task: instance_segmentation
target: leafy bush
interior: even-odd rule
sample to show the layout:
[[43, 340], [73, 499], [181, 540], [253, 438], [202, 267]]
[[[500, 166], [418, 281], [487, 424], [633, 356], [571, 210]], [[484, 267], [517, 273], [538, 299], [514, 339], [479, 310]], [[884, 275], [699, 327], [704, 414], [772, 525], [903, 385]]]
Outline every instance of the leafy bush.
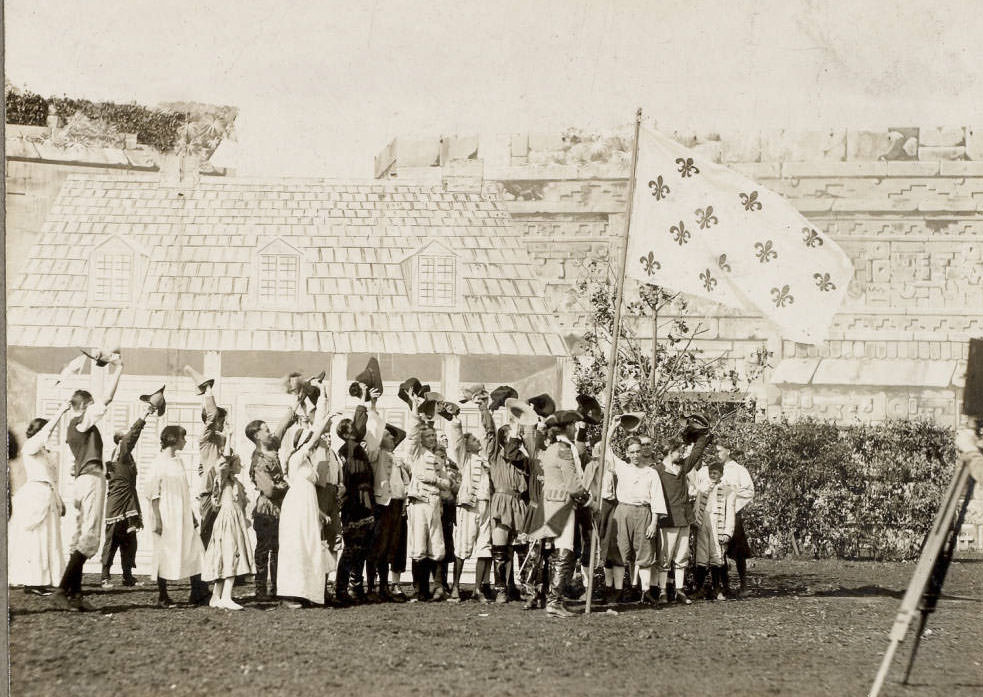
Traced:
[[836, 426], [831, 423], [806, 419], [795, 422], [730, 423], [720, 437], [734, 443], [739, 450], [734, 457], [748, 468], [756, 485], [755, 501], [745, 511], [745, 526], [753, 549], [777, 554], [810, 553], [817, 557], [839, 556], [844, 557], [869, 556], [879, 559], [911, 559], [918, 554], [923, 537], [929, 529], [955, 469], [954, 431], [924, 421], [898, 420], [879, 425]]

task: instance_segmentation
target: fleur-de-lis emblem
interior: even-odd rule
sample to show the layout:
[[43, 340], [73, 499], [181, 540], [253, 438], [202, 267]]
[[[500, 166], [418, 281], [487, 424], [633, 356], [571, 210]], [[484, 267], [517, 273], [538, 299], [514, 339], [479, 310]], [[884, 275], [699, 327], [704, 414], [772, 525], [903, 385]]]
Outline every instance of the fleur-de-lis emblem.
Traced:
[[675, 162], [679, 167], [679, 172], [683, 178], [691, 177], [696, 174], [699, 174], [700, 170], [694, 163], [693, 158], [677, 158]]
[[707, 209], [697, 209], [695, 212], [697, 219], [698, 225], [700, 229], [708, 229], [710, 226], [719, 223], [718, 218], [713, 213], [713, 206], [707, 206]]
[[653, 275], [654, 271], [661, 269], [661, 263], [655, 259], [653, 252], [651, 250], [647, 256], [640, 257], [640, 261], [646, 274], [650, 276]]
[[718, 266], [722, 271], [729, 272], [732, 270], [731, 266], [727, 260], [727, 254], [721, 254], [717, 261]]
[[758, 192], [755, 190], [750, 192], [750, 194], [742, 193], [739, 194], [741, 202], [747, 212], [748, 211], [762, 210], [762, 205], [758, 198]]
[[771, 289], [772, 300], [778, 308], [783, 308], [786, 304], [790, 305], [794, 303], [794, 298], [790, 292], [790, 286], [787, 284], [780, 289], [776, 287]]
[[808, 227], [803, 227], [802, 230], [804, 236], [803, 239], [807, 247], [814, 248], [823, 245], [823, 240], [819, 237], [819, 233], [815, 230]]
[[698, 275], [703, 283], [704, 288], [709, 292], [712, 291], [717, 284], [718, 280], [712, 277], [711, 272], [708, 267], [707, 269]]
[[755, 253], [758, 259], [762, 263], [766, 263], [777, 258], [778, 255], [771, 240], [768, 240], [764, 243], [759, 242], [754, 245], [756, 251]]
[[836, 289], [836, 285], [831, 281], [831, 277], [829, 273], [816, 273], [812, 276], [816, 281], [818, 289], [823, 292], [828, 292]]
[[666, 198], [670, 192], [670, 187], [664, 183], [663, 177], [660, 174], [656, 179], [648, 182], [648, 186], [652, 189], [651, 194], [653, 196], [658, 200], [662, 200]]
[[691, 234], [687, 229], [686, 231], [684, 223], [681, 219], [678, 226], [671, 226], [670, 231], [675, 242], [682, 246], [687, 243], [691, 236]]

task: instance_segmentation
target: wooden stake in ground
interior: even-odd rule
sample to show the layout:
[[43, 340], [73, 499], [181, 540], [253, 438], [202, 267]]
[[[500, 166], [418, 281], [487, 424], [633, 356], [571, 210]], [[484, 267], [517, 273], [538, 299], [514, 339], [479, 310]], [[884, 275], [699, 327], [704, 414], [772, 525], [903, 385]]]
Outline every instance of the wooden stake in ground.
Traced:
[[[624, 237], [616, 290], [614, 319], [611, 351], [608, 366], [602, 437], [602, 447], [600, 455], [600, 477], [599, 481], [603, 481], [605, 471], [607, 450], [609, 446], [608, 439], [613, 406], [613, 396], [618, 354], [624, 283], [634, 195], [639, 143], [639, 136], [642, 112], [640, 107], [636, 113], [635, 132], [631, 171], [628, 190], [627, 214]], [[591, 537], [591, 573], [587, 581], [587, 595], [585, 613], [590, 615], [592, 604], [593, 580], [593, 556], [598, 548], [599, 540], [598, 530], [594, 525]]]

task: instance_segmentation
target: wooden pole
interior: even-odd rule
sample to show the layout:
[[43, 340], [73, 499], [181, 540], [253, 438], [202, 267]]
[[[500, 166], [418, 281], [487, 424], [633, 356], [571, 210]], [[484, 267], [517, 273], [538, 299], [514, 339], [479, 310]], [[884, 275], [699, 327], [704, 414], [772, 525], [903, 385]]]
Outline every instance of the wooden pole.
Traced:
[[[628, 189], [627, 214], [615, 301], [615, 312], [611, 350], [608, 366], [605, 406], [602, 437], [602, 447], [600, 455], [600, 479], [603, 483], [606, 463], [606, 455], [609, 445], [608, 438], [612, 413], [613, 398], [618, 352], [623, 295], [623, 289], [626, 271], [626, 265], [629, 242], [638, 155], [640, 126], [642, 117], [642, 108], [636, 111], [635, 134], [631, 170]], [[593, 526], [591, 538], [591, 573], [587, 581], [587, 594], [585, 614], [590, 614], [592, 605], [593, 579], [593, 555], [598, 548], [599, 538], [597, 527]]]

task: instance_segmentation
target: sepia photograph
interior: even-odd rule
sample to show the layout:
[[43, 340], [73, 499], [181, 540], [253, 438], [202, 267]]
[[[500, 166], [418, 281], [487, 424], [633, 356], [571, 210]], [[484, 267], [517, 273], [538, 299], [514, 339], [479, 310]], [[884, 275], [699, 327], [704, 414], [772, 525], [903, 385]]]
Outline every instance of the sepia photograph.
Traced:
[[975, 0], [832, 2], [816, 0], [520, 0], [214, 1], [5, 0], [3, 10], [6, 509], [3, 519], [8, 693], [16, 697], [280, 695], [779, 696], [957, 697], [983, 694], [983, 11]]

